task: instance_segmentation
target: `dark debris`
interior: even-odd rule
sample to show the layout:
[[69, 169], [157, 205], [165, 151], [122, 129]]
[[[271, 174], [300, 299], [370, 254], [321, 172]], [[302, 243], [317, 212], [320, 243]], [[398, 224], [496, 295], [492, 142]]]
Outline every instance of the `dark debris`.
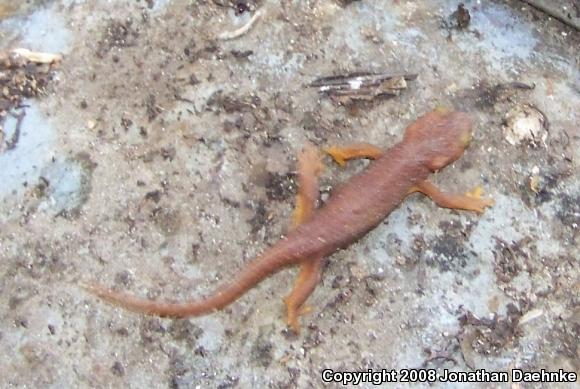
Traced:
[[425, 259], [428, 265], [436, 264], [442, 271], [451, 271], [463, 268], [467, 266], [469, 256], [469, 252], [465, 249], [465, 244], [471, 231], [473, 224], [468, 225], [464, 225], [457, 220], [451, 222], [441, 222], [440, 227], [443, 233], [427, 244], [433, 254]]
[[[52, 71], [55, 65], [51, 64], [44, 64], [31, 62], [21, 56], [10, 53], [0, 53], [0, 152], [4, 149], [10, 149], [16, 147], [18, 140], [20, 127], [25, 114], [24, 110], [16, 114], [13, 110], [25, 108], [22, 105], [24, 99], [37, 97], [46, 93], [46, 88], [52, 79]], [[18, 120], [12, 138], [4, 140], [3, 132], [3, 125], [5, 120], [8, 115], [12, 115]]]
[[259, 334], [252, 347], [251, 353], [250, 357], [252, 361], [265, 368], [269, 367], [272, 362], [273, 362], [274, 358], [273, 349], [274, 351], [274, 345], [271, 340], [269, 334], [267, 334], [267, 327], [261, 327], [259, 333]]
[[497, 355], [508, 346], [512, 346], [523, 334], [519, 326], [519, 321], [524, 312], [512, 304], [507, 305], [507, 313], [505, 317], [494, 315], [492, 319], [484, 318], [478, 318], [472, 313], [468, 311], [462, 314], [459, 319], [464, 335], [469, 332], [470, 346], [476, 353], [486, 355]]
[[265, 184], [266, 190], [266, 194], [269, 200], [278, 201], [285, 201], [293, 197], [297, 190], [297, 185], [295, 181], [295, 173], [290, 173], [284, 174], [268, 173]]
[[125, 20], [111, 20], [107, 26], [106, 26], [101, 39], [98, 43], [96, 55], [100, 58], [102, 58], [114, 48], [124, 48], [134, 46], [136, 45], [139, 33], [131, 19], [127, 19]]

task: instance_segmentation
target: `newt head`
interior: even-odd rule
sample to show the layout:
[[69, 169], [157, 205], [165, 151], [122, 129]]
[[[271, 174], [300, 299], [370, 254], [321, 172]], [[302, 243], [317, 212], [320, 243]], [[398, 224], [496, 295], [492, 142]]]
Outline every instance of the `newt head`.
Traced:
[[403, 141], [406, 144], [413, 145], [415, 150], [422, 158], [429, 169], [433, 171], [438, 170], [460, 158], [464, 151], [470, 143], [471, 137], [472, 122], [470, 117], [467, 113], [461, 112], [457, 112], [442, 108], [439, 108], [418, 118], [414, 123], [407, 127]]

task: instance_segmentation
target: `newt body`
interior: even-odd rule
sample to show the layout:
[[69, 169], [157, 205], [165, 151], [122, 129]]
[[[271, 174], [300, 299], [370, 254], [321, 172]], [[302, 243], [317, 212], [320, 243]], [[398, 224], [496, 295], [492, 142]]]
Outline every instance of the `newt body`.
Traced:
[[347, 148], [331, 147], [327, 152], [341, 165], [346, 159], [361, 158], [376, 159], [368, 168], [335, 190], [322, 208], [315, 210], [314, 204], [318, 191], [316, 176], [320, 170], [316, 165], [320, 163], [316, 152], [310, 149], [301, 156], [301, 186], [294, 229], [246, 266], [231, 282], [220, 288], [211, 296], [196, 301], [181, 303], [158, 302], [133, 296], [92, 285], [87, 287], [91, 292], [112, 303], [133, 311], [167, 317], [184, 317], [201, 315], [224, 308], [265, 278], [288, 266], [301, 264], [302, 269], [292, 293], [285, 299], [288, 309], [288, 324], [298, 332], [297, 318], [305, 301], [314, 289], [320, 277], [322, 259], [353, 243], [375, 227], [410, 193], [419, 191], [434, 199], [438, 205], [450, 208], [465, 209], [480, 212], [493, 203], [474, 195], [451, 195], [440, 192], [426, 181], [429, 175], [459, 158], [469, 143], [472, 123], [466, 113], [436, 110], [422, 116], [407, 128], [402, 141], [384, 152], [374, 146], [364, 145]]

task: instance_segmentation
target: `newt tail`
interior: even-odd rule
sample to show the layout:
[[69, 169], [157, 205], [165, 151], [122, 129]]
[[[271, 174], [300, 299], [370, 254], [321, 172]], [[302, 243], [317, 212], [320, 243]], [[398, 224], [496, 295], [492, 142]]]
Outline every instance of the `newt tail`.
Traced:
[[298, 261], [295, 255], [286, 248], [284, 239], [261, 255], [250, 262], [245, 267], [238, 275], [207, 297], [188, 302], [176, 303], [164, 301], [157, 301], [139, 297], [126, 293], [120, 292], [93, 283], [81, 285], [85, 290], [112, 304], [134, 312], [162, 317], [179, 318], [199, 316], [223, 309], [228, 305], [233, 302], [267, 277]]

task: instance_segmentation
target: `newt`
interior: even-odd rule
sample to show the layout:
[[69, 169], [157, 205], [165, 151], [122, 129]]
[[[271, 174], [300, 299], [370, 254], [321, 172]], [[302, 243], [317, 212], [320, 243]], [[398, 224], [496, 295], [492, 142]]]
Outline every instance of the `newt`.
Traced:
[[287, 324], [294, 332], [299, 332], [299, 316], [308, 311], [304, 304], [315, 288], [321, 277], [323, 259], [355, 242], [379, 224], [411, 193], [418, 192], [428, 196], [440, 207], [473, 211], [480, 213], [493, 204], [493, 200], [481, 197], [481, 188], [464, 194], [452, 194], [443, 192], [427, 180], [430, 175], [460, 158], [471, 141], [472, 122], [468, 113], [437, 109], [423, 115], [407, 127], [402, 140], [387, 150], [368, 144], [359, 144], [346, 147], [333, 146], [325, 150], [340, 166], [350, 159], [363, 158], [374, 160], [367, 168], [334, 190], [326, 203], [317, 209], [315, 204], [319, 194], [317, 178], [322, 170], [321, 154], [312, 146], [306, 147], [298, 158], [298, 170], [299, 192], [297, 196], [292, 228], [287, 235], [250, 262], [231, 281], [220, 287], [212, 295], [197, 300], [178, 303], [151, 300], [116, 291], [94, 284], [84, 286], [88, 291], [113, 304], [135, 312], [163, 317], [179, 318], [204, 315], [224, 308], [266, 278], [289, 266], [300, 265], [300, 270], [292, 290], [284, 300], [287, 310]]

